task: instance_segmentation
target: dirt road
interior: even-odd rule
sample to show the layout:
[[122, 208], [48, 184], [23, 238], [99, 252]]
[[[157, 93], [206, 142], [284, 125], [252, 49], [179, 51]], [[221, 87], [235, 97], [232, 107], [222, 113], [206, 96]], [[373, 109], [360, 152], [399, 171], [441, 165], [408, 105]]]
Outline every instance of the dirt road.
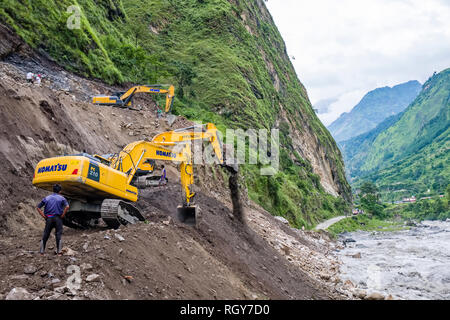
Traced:
[[332, 225], [342, 220], [343, 219], [347, 218], [347, 216], [338, 216], [325, 221], [319, 224], [315, 227], [315, 230], [325, 230], [331, 226]]

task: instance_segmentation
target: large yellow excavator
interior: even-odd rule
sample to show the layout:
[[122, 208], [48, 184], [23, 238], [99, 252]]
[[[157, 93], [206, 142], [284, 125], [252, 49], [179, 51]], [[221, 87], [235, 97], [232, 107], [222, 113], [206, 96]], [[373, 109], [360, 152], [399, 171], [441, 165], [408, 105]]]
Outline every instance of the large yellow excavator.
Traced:
[[117, 107], [128, 108], [132, 106], [132, 100], [135, 94], [138, 93], [166, 94], [166, 99], [165, 112], [167, 113], [171, 110], [174, 100], [175, 90], [173, 85], [164, 85], [156, 84], [154, 85], [145, 85], [135, 86], [124, 92], [116, 92], [111, 95], [112, 96], [104, 95], [95, 96], [91, 99], [93, 103], [99, 105], [115, 106]]
[[75, 228], [88, 228], [97, 225], [101, 218], [110, 228], [117, 228], [121, 225], [145, 220], [141, 213], [132, 203], [138, 201], [138, 189], [159, 185], [159, 177], [153, 174], [156, 160], [171, 161], [180, 164], [180, 174], [184, 203], [178, 207], [177, 214], [180, 221], [190, 225], [196, 225], [196, 207], [192, 201], [194, 194], [191, 189], [194, 182], [191, 143], [195, 140], [207, 141], [211, 144], [216, 163], [223, 165], [223, 148], [218, 136], [218, 129], [211, 123], [157, 134], [151, 141], [137, 141], [129, 144], [117, 154], [101, 156], [97, 155], [81, 154], [43, 159], [37, 165], [32, 182], [34, 186], [50, 191], [55, 183], [59, 183], [62, 187], [62, 194], [69, 198], [70, 208], [63, 221], [65, 225]]

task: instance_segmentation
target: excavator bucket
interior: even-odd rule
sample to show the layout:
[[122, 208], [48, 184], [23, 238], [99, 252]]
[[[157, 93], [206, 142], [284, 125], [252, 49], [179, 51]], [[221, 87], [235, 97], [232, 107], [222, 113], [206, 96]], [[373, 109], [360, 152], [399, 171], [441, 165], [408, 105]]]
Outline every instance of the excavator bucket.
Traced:
[[178, 206], [177, 209], [177, 216], [180, 222], [184, 223], [188, 225], [194, 226], [196, 225], [197, 217], [197, 206]]

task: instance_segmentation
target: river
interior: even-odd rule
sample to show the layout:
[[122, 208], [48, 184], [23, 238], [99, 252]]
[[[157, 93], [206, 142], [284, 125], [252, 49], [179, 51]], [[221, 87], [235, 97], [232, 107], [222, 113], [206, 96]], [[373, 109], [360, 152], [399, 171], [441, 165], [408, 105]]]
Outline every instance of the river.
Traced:
[[369, 293], [377, 292], [386, 296], [391, 295], [396, 299], [429, 299], [450, 300], [450, 221], [425, 221], [408, 230], [392, 232], [365, 232], [361, 231], [342, 234], [342, 238], [352, 239], [356, 241], [347, 243], [345, 248], [339, 251], [337, 255], [343, 263], [341, 267], [341, 279], [351, 281], [356, 287]]

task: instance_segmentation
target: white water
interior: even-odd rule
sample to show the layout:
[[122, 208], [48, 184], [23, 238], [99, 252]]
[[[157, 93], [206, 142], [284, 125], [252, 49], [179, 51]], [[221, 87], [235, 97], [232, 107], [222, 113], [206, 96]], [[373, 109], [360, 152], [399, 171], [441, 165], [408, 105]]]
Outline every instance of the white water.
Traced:
[[[347, 247], [338, 252], [338, 257], [342, 260], [341, 277], [344, 281], [348, 279], [359, 288], [369, 293], [378, 292], [387, 295], [391, 294], [396, 299], [450, 299], [450, 221], [445, 222], [439, 221], [426, 221], [408, 230], [393, 232], [356, 232], [343, 234], [344, 238], [352, 238], [357, 242], [347, 243]], [[350, 257], [356, 253], [361, 253], [361, 259]]]

